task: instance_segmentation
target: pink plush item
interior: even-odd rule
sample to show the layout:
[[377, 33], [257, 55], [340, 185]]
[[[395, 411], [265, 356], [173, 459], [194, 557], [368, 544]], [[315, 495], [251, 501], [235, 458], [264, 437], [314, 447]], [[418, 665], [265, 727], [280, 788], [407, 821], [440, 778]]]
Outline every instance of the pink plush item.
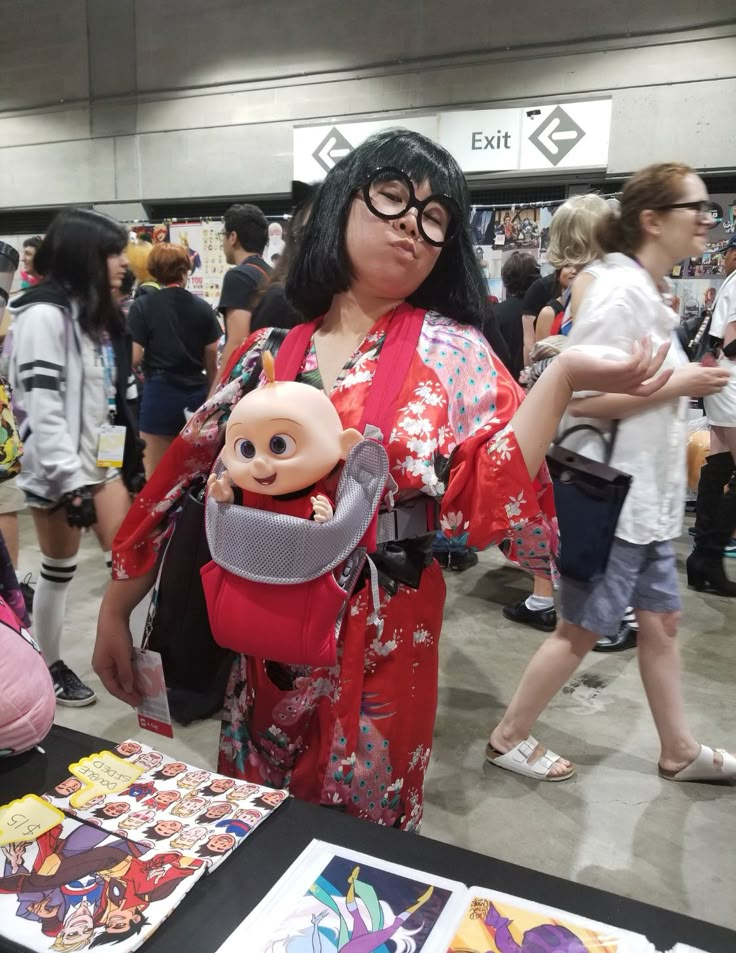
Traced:
[[7, 603], [0, 597], [0, 706], [0, 757], [21, 753], [35, 746], [46, 736], [53, 722], [56, 702], [53, 684], [49, 671], [39, 649], [28, 630], [23, 627]]

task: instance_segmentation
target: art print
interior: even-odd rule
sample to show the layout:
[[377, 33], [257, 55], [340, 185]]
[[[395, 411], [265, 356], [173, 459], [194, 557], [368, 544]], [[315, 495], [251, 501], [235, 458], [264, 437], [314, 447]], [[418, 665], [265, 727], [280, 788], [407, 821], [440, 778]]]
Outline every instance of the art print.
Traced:
[[460, 885], [340, 848], [314, 841], [254, 912], [228, 940], [219, 953], [232, 953], [242, 947], [246, 937], [249, 953], [430, 953], [439, 949], [438, 942]]
[[128, 740], [112, 749], [113, 754], [143, 769], [137, 779], [122, 791], [96, 797], [79, 808], [74, 808], [74, 797], [81, 783], [74, 777], [63, 779], [43, 797], [68, 814], [122, 837], [133, 840], [150, 849], [184, 851], [203, 861], [209, 869], [214, 869], [267, 817], [287, 798], [288, 792], [239, 781], [178, 761], [138, 741]]
[[107, 833], [103, 829], [68, 818], [31, 842], [14, 842], [0, 847], [0, 935], [32, 951], [71, 953], [110, 945], [119, 953], [127, 953], [138, 948], [173, 910], [205, 870], [204, 862], [180, 852], [161, 852]]
[[445, 946], [446, 953], [554, 953], [647, 953], [653, 948], [643, 936], [625, 931], [526, 900], [479, 888], [471, 888], [463, 916], [455, 930], [451, 942]]

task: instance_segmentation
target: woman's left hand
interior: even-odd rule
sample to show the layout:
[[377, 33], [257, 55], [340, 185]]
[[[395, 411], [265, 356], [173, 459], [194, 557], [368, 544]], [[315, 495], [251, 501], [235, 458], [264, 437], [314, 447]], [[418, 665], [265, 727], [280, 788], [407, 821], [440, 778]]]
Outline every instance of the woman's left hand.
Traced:
[[599, 356], [583, 346], [566, 350], [558, 356], [555, 363], [561, 362], [572, 392], [591, 390], [606, 393], [618, 393], [641, 397], [651, 396], [661, 389], [672, 376], [673, 368], [659, 373], [670, 347], [670, 342], [663, 343], [654, 354], [651, 338], [647, 337], [640, 341], [635, 342], [631, 356], [623, 360], [614, 360]]

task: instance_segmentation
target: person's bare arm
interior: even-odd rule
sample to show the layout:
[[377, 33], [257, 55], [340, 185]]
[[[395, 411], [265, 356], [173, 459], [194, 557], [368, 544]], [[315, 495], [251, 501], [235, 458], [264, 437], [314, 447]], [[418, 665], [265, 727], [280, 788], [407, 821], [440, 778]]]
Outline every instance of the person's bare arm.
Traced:
[[547, 305], [539, 313], [536, 324], [536, 341], [540, 341], [546, 338], [550, 335], [555, 316], [555, 313], [551, 306]]
[[655, 393], [645, 396], [632, 396], [624, 394], [607, 393], [595, 396], [576, 399], [570, 402], [569, 413], [573, 418], [625, 419], [661, 403], [684, 396], [693, 397], [703, 397], [717, 393], [725, 386], [729, 378], [729, 370], [716, 367], [704, 367], [698, 364], [691, 364], [676, 369], [667, 383]]
[[92, 660], [93, 669], [100, 678], [108, 692], [130, 705], [137, 706], [142, 699], [136, 687], [132, 664], [132, 637], [130, 629], [130, 616], [133, 610], [145, 597], [155, 583], [156, 573], [155, 567], [143, 576], [125, 580], [114, 580], [110, 583], [102, 601], [98, 618], [97, 633]]
[[222, 353], [220, 363], [220, 369], [213, 381], [209, 392], [210, 396], [220, 384], [222, 371], [226, 366], [234, 350], [250, 336], [251, 312], [244, 309], [228, 309], [225, 316], [226, 328], [226, 341]]
[[535, 478], [540, 468], [573, 392], [604, 388], [612, 394], [621, 392], [643, 397], [656, 393], [670, 378], [672, 371], [658, 373], [669, 349], [669, 343], [663, 345], [653, 356], [651, 341], [647, 338], [641, 343], [636, 343], [631, 357], [624, 361], [609, 361], [575, 349], [559, 354], [535, 384], [512, 418], [513, 431], [525, 461], [529, 475]]
[[216, 341], [205, 347], [203, 358], [204, 367], [208, 385], [211, 388], [217, 374], [217, 358], [218, 342]]

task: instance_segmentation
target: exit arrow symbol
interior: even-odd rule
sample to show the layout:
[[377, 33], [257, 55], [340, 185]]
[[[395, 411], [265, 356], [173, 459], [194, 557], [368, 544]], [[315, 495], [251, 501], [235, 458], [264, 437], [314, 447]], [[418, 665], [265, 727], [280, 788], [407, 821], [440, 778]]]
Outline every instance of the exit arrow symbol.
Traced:
[[539, 149], [553, 165], [557, 165], [575, 146], [586, 135], [579, 125], [560, 107], [556, 107], [530, 137], [530, 141]]
[[327, 173], [336, 165], [339, 160], [347, 155], [353, 150], [353, 146], [337, 128], [333, 127], [314, 152], [313, 156]]

